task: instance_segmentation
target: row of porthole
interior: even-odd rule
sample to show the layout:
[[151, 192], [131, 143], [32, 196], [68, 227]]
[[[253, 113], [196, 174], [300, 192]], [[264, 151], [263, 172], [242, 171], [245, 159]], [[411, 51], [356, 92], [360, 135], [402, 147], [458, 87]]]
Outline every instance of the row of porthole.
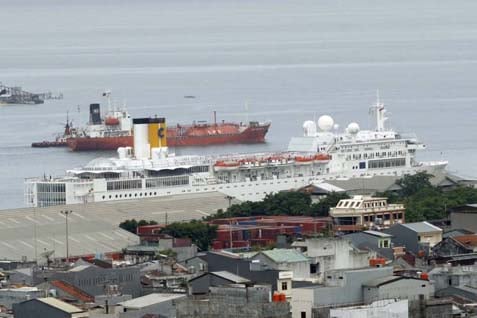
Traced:
[[[132, 193], [128, 194], [124, 194], [124, 198], [130, 198], [132, 197]], [[121, 194], [116, 194], [115, 196], [114, 194], [114, 198], [123, 198], [123, 195]], [[157, 192], [149, 192], [149, 196], [156, 196], [157, 194]], [[140, 198], [141, 197], [144, 195], [144, 196], [148, 196], [148, 193], [146, 192], [144, 193], [139, 193]], [[137, 197], [138, 195], [138, 193], [134, 193], [134, 197]], [[109, 195], [109, 199], [111, 199], [113, 198], [113, 195]], [[103, 194], [102, 199], [106, 199], [106, 196], [104, 195]]]

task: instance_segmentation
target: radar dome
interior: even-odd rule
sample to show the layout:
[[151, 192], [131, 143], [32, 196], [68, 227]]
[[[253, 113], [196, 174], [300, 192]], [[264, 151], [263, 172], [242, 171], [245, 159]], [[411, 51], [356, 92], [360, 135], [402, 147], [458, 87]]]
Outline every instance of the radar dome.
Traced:
[[348, 133], [353, 134], [357, 134], [360, 130], [360, 128], [358, 124], [354, 122], [353, 122], [349, 124], [347, 128]]
[[304, 135], [307, 136], [315, 136], [316, 134], [317, 129], [316, 125], [314, 121], [308, 120], [303, 123]]
[[318, 120], [318, 127], [323, 131], [328, 131], [332, 129], [334, 124], [334, 122], [333, 118], [327, 115], [322, 115]]

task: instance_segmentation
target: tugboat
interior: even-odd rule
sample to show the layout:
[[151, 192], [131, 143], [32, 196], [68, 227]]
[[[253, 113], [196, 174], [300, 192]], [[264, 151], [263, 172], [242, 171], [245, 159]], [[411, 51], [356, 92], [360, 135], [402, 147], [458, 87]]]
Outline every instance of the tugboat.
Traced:
[[72, 121], [69, 121], [69, 117], [67, 112], [67, 114], [66, 121], [63, 134], [56, 137], [54, 141], [47, 141], [35, 142], [31, 144], [32, 147], [37, 148], [59, 147], [66, 147], [67, 145], [67, 138], [71, 137], [72, 135], [76, 133], [76, 129], [72, 127], [74, 126], [73, 125]]

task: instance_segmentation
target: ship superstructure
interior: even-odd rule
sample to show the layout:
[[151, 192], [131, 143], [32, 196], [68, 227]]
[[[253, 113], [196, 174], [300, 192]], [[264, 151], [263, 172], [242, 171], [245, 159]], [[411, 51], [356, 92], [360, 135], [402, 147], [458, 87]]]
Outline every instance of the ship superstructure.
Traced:
[[25, 202], [31, 206], [40, 206], [133, 199], [152, 197], [217, 191], [241, 200], [260, 200], [268, 193], [301, 188], [310, 184], [324, 182], [335, 179], [370, 178], [383, 175], [398, 176], [424, 171], [431, 173], [445, 168], [448, 162], [418, 162], [415, 157], [416, 151], [425, 148], [416, 138], [406, 137], [385, 127], [386, 118], [384, 105], [378, 102], [371, 109], [376, 119], [376, 128], [372, 130], [361, 130], [357, 123], [350, 123], [344, 132], [337, 132], [337, 128], [332, 118], [326, 115], [320, 117], [317, 123], [311, 120], [304, 123], [304, 136], [292, 138], [287, 151], [276, 153], [262, 153], [207, 156], [176, 156], [168, 152], [165, 120], [161, 118], [146, 118], [134, 119], [134, 147], [122, 147], [118, 149], [118, 158], [100, 158], [92, 161], [83, 167], [68, 171], [66, 176], [58, 178], [39, 178], [26, 180]]

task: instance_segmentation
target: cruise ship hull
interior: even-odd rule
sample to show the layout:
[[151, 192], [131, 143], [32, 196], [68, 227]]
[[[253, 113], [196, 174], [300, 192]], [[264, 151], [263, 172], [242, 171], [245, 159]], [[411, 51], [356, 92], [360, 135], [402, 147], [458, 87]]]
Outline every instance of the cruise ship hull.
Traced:
[[[227, 144], [245, 144], [264, 143], [270, 124], [249, 126], [242, 130], [239, 126], [231, 125], [224, 127], [218, 126], [217, 130], [211, 125], [209, 126], [189, 128], [186, 130], [180, 127], [167, 128], [167, 142], [169, 147], [205, 146]], [[115, 150], [120, 147], [133, 147], [133, 135], [125, 136], [103, 137], [76, 137], [67, 139], [67, 144], [71, 151], [111, 150]]]

